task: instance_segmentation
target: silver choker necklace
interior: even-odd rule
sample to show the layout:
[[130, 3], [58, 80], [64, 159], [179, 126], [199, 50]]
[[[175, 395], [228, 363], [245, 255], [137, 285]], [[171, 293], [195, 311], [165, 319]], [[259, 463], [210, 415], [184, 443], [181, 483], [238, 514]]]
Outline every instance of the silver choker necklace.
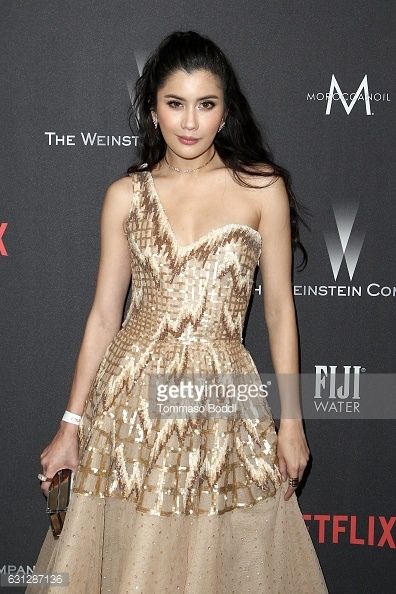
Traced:
[[166, 155], [164, 157], [165, 161], [169, 168], [180, 173], [191, 173], [197, 171], [207, 165], [214, 157], [216, 153], [214, 150], [213, 154], [207, 162], [200, 166], [196, 168], [192, 169], [188, 169], [184, 170], [176, 167], [170, 164], [167, 160]]

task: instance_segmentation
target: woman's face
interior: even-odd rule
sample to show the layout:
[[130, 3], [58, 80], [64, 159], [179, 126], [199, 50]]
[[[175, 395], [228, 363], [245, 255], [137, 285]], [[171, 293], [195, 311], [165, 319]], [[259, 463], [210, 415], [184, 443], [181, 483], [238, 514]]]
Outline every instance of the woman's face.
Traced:
[[[203, 154], [212, 144], [223, 118], [225, 108], [223, 94], [219, 78], [206, 70], [196, 70], [189, 74], [183, 70], [179, 70], [168, 77], [166, 84], [157, 92], [157, 107], [156, 112], [160, 129], [168, 148], [181, 158], [193, 159]], [[189, 137], [198, 140], [189, 144], [181, 142], [183, 137]]]

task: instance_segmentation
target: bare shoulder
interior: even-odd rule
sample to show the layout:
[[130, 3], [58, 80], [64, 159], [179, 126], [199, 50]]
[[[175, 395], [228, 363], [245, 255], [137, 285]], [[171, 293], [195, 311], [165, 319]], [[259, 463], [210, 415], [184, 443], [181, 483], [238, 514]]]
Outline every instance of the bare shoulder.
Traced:
[[133, 185], [132, 176], [126, 175], [115, 180], [108, 185], [105, 192], [104, 203], [104, 207], [117, 211], [121, 214], [128, 208], [130, 203], [133, 189]]
[[106, 192], [113, 196], [117, 196], [121, 197], [127, 194], [129, 195], [131, 191], [132, 183], [133, 176], [127, 175], [119, 178], [110, 183], [107, 188]]

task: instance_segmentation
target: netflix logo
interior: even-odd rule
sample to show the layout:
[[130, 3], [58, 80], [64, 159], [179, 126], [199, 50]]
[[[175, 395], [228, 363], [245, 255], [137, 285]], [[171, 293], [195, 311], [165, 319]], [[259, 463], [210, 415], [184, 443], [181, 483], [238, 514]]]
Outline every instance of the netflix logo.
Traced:
[[396, 516], [392, 516], [388, 519], [384, 516], [379, 516], [371, 515], [366, 518], [359, 518], [355, 515], [347, 515], [303, 514], [304, 519], [310, 532], [311, 538], [317, 537], [317, 543], [346, 544], [364, 546], [374, 546], [374, 547], [395, 549], [395, 535], [392, 531], [396, 520]]
[[3, 256], [7, 256], [8, 254], [6, 247], [4, 243], [3, 237], [5, 233], [8, 223], [2, 222], [4, 223], [0, 223], [0, 255]]

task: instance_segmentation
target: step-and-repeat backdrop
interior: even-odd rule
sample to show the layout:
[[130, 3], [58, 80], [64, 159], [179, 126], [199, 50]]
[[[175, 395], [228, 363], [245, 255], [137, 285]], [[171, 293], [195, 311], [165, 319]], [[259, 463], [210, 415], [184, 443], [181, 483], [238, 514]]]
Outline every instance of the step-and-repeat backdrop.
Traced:
[[[0, 226], [2, 493], [1, 571], [31, 571], [47, 527], [44, 498], [39, 487], [40, 453], [54, 435], [68, 398], [75, 362], [94, 293], [99, 252], [99, 215], [106, 186], [123, 174], [135, 158], [137, 139], [129, 129], [127, 116], [134, 84], [150, 51], [171, 31], [192, 29], [211, 37], [229, 57], [277, 161], [291, 171], [295, 195], [310, 211], [300, 232], [310, 260], [301, 273], [296, 264], [293, 279], [301, 348], [301, 372], [309, 379], [302, 392], [307, 440], [312, 458], [297, 496], [332, 594], [392, 593], [395, 585], [395, 453], [394, 372], [395, 368], [396, 212], [394, 68], [395, 10], [394, 2], [292, 2], [160, 2], [149, 5], [131, 0], [112, 2], [1, 2], [1, 65], [2, 158]], [[263, 285], [258, 271], [244, 340], [261, 372], [272, 370], [263, 312]]]

